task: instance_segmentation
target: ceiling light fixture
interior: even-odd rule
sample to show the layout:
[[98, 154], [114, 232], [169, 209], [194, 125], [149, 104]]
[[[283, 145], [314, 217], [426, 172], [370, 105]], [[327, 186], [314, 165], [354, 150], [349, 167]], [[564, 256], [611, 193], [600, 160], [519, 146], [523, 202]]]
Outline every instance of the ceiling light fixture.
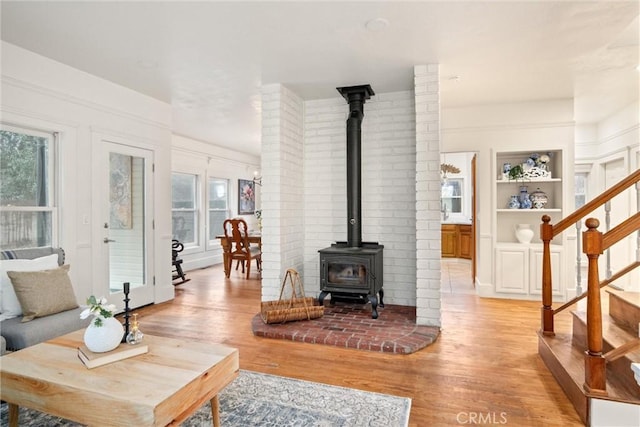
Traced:
[[379, 32], [385, 29], [389, 26], [389, 22], [387, 19], [381, 18], [376, 18], [370, 20], [366, 22], [365, 26], [369, 31], [374, 32]]

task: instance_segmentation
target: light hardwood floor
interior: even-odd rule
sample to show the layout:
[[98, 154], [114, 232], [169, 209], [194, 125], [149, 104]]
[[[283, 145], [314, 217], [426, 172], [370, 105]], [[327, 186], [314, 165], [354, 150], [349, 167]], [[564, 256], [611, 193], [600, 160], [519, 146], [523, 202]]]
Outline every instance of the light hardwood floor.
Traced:
[[173, 301], [144, 308], [139, 311], [141, 328], [145, 333], [224, 343], [239, 349], [241, 369], [408, 397], [412, 399], [410, 426], [496, 425], [525, 426], [582, 426], [574, 409], [538, 356], [536, 331], [539, 327], [539, 303], [507, 300], [480, 298], [470, 292], [471, 280], [464, 282], [464, 265], [443, 266], [442, 317], [442, 332], [436, 343], [416, 353], [408, 355], [394, 355], [254, 337], [249, 324], [260, 308], [260, 282], [254, 273], [251, 280], [245, 280], [240, 272], [233, 271], [230, 279], [225, 279], [221, 266], [187, 272], [191, 281], [176, 287], [176, 297]]

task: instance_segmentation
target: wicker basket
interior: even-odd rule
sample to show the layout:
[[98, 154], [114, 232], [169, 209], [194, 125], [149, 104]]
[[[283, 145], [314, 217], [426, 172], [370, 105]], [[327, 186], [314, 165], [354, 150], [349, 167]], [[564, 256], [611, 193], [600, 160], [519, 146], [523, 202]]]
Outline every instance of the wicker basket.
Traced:
[[[285, 275], [281, 288], [279, 299], [275, 301], [261, 302], [261, 317], [266, 324], [279, 323], [283, 323], [291, 321], [316, 319], [323, 316], [324, 312], [324, 307], [319, 305], [316, 299], [311, 297], [304, 297], [304, 291], [303, 286], [297, 271], [293, 269], [288, 269]], [[283, 294], [287, 283], [290, 283], [292, 291], [290, 299], [283, 299]]]

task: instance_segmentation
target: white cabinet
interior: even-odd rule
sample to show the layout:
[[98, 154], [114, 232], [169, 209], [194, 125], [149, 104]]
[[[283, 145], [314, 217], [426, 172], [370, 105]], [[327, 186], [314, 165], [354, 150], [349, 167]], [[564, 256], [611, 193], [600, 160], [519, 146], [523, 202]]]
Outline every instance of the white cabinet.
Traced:
[[[537, 299], [541, 296], [542, 280], [542, 244], [518, 244], [507, 243], [496, 246], [495, 255], [496, 260], [495, 275], [496, 292], [508, 294], [516, 294], [523, 297], [533, 297], [530, 299]], [[552, 271], [552, 292], [555, 296], [562, 297], [564, 287], [562, 282], [563, 274], [562, 255], [563, 251], [561, 247], [556, 245], [551, 248], [551, 262], [554, 267]]]
[[[541, 245], [531, 246], [529, 254], [530, 258], [529, 266], [530, 276], [530, 286], [529, 290], [530, 294], [542, 295], [542, 267], [543, 251]], [[552, 246], [550, 255], [552, 268], [552, 294], [556, 296], [563, 296], [562, 290], [564, 287], [562, 283], [564, 270], [562, 260], [562, 248], [556, 245]]]
[[497, 247], [495, 253], [496, 261], [495, 265], [496, 291], [502, 293], [517, 294], [524, 295], [528, 294], [529, 270], [529, 253], [528, 245], [517, 244], [505, 244]]

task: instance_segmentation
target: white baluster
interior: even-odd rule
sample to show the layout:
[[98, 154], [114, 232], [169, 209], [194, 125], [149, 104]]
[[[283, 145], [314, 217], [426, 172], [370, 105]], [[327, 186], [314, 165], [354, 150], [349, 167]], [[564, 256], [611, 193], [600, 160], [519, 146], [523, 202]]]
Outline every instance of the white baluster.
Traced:
[[[606, 228], [605, 233], [610, 230], [611, 219], [610, 214], [611, 209], [611, 205], [610, 201], [606, 201], [604, 205], [605, 211], [605, 222]], [[606, 277], [607, 279], [611, 278], [612, 274], [611, 266], [610, 249], [606, 249]]]
[[576, 250], [577, 254], [576, 261], [576, 280], [577, 284], [576, 289], [576, 296], [580, 296], [583, 292], [581, 284], [581, 227], [582, 223], [580, 219], [576, 224], [576, 236], [577, 234], [576, 243]]
[[[640, 212], [640, 182], [636, 182], [635, 186], [636, 188], [636, 193], [637, 211]], [[640, 262], [640, 229], [637, 233], [636, 254], [636, 261]]]

